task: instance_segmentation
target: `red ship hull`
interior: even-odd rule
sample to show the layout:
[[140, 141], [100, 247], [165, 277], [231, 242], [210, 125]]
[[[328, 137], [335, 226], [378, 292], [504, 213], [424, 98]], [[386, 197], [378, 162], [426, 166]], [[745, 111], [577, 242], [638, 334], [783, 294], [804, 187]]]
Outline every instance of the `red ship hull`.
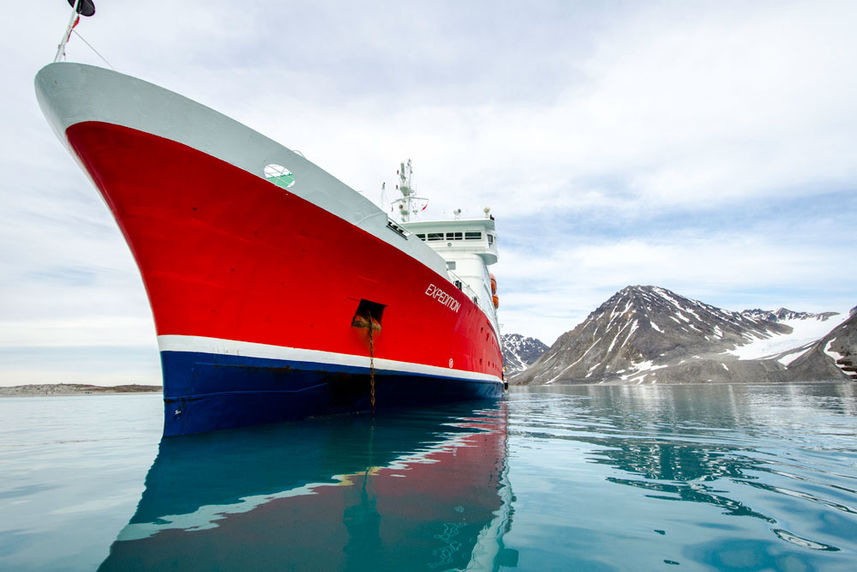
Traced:
[[[87, 120], [67, 127], [66, 139], [107, 202], [128, 243], [139, 266], [153, 312], [161, 350], [164, 379], [166, 436], [369, 407], [371, 366], [374, 370], [378, 407], [408, 403], [496, 396], [502, 393], [502, 361], [496, 333], [487, 317], [470, 299], [433, 270], [370, 233], [283, 188], [227, 162], [176, 141], [120, 125]], [[361, 303], [382, 311], [370, 348], [369, 329], [353, 325]], [[426, 293], [440, 287], [460, 304], [456, 311]]]

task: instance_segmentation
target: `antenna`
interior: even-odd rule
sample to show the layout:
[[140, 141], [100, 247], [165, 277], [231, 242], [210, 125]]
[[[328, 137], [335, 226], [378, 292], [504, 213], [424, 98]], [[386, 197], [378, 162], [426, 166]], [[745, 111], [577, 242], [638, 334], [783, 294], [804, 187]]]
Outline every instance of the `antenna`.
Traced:
[[427, 207], [428, 199], [423, 197], [416, 196], [412, 184], [412, 163], [410, 159], [406, 163], [400, 163], [400, 168], [397, 172], [399, 179], [399, 183], [396, 187], [402, 196], [391, 203], [398, 206], [400, 218], [402, 222], [408, 222], [411, 216], [419, 213]]
[[87, 17], [91, 17], [95, 12], [94, 0], [67, 0], [69, 5], [72, 6], [72, 12], [66, 30], [60, 43], [58, 46], [54, 61], [55, 62], [63, 61], [65, 57], [65, 48], [75, 27], [79, 24], [80, 15]]

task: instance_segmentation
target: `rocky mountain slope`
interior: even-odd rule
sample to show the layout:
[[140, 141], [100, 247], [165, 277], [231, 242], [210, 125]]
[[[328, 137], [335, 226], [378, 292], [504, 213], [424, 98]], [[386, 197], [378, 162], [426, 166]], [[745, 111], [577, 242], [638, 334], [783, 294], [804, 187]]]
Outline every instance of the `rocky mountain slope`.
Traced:
[[[565, 334], [529, 368], [511, 378], [511, 383], [658, 383], [749, 381], [779, 381], [846, 378], [846, 374], [836, 364], [834, 358], [822, 351], [823, 359], [803, 359], [821, 337], [839, 325], [843, 318], [835, 313], [815, 314], [795, 312], [782, 308], [776, 311], [754, 310], [732, 312], [681, 296], [663, 288], [652, 286], [629, 286], [612, 296], [573, 330]], [[851, 324], [835, 339], [847, 341], [855, 326]], [[848, 360], [850, 355], [839, 352], [843, 359]]]
[[535, 362], [548, 348], [546, 344], [535, 338], [513, 333], [511, 334], [505, 334], [501, 336], [501, 347], [504, 363], [505, 371], [507, 376], [513, 375], [525, 369]]

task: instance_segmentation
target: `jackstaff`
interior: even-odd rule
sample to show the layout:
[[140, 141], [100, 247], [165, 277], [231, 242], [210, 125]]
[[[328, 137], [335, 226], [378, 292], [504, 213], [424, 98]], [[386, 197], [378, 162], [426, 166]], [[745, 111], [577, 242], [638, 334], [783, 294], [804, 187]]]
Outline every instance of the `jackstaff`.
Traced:
[[73, 31], [78, 24], [80, 19], [80, 15], [87, 17], [92, 17], [95, 13], [95, 6], [93, 0], [67, 0], [69, 5], [73, 8], [71, 16], [65, 32], [61, 41], [58, 47], [54, 62], [58, 62], [65, 58], [65, 48]]

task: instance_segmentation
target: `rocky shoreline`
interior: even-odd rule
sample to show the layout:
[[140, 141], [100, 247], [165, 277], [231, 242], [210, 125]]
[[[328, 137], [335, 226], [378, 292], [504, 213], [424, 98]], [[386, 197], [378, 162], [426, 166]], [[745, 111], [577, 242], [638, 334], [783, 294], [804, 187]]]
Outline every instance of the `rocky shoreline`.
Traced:
[[153, 385], [141, 385], [135, 384], [111, 386], [99, 386], [87, 384], [61, 383], [59, 384], [33, 384], [4, 387], [0, 387], [0, 397], [41, 396], [101, 395], [162, 392], [162, 387]]

